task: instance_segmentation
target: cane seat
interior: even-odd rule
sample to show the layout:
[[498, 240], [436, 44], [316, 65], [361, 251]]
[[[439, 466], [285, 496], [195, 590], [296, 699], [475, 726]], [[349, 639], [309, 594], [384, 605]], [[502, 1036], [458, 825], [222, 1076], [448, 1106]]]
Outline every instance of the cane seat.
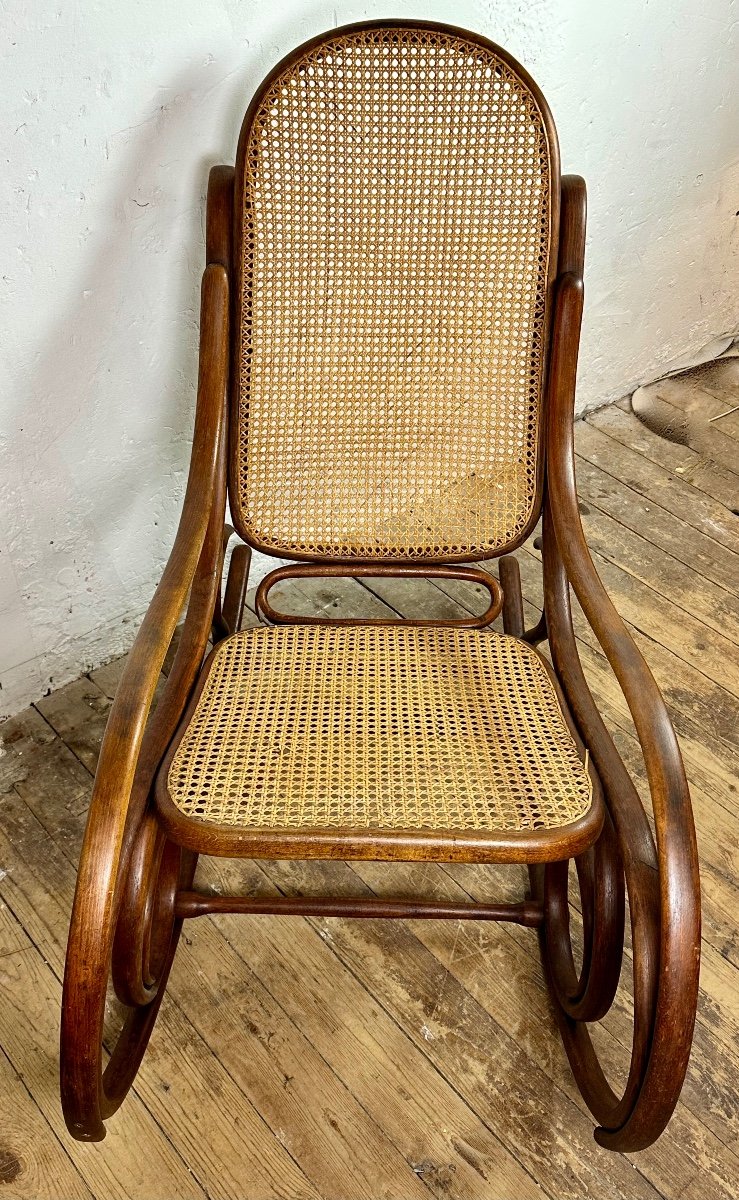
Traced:
[[309, 625], [245, 630], [226, 639], [208, 659], [197, 695], [165, 765], [167, 797], [183, 816], [193, 821], [258, 830], [362, 829], [503, 835], [537, 830], [556, 834], [586, 817], [592, 807], [592, 783], [542, 659], [533, 648], [509, 636], [466, 629], [361, 626], [327, 627]]

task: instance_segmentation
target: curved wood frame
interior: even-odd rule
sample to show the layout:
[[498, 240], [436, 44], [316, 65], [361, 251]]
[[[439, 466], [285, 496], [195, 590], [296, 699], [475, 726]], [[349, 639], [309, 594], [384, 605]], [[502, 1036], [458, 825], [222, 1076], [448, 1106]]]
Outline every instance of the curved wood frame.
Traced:
[[[228, 365], [232, 347], [229, 282], [233, 267], [233, 167], [215, 167], [208, 183], [207, 266], [203, 276], [198, 397], [191, 463], [181, 520], [170, 559], [129, 656], [109, 718], [94, 785], [71, 922], [63, 995], [61, 1039], [61, 1093], [66, 1123], [74, 1138], [97, 1141], [134, 1079], [154, 1025], [183, 920], [209, 911], [280, 912], [510, 920], [537, 929], [553, 1003], [575, 1078], [599, 1125], [595, 1138], [610, 1150], [631, 1151], [650, 1145], [665, 1127], [677, 1100], [686, 1070], [697, 1001], [700, 925], [697, 853], [687, 785], [676, 739], [658, 687], [597, 577], [582, 530], [576, 497], [573, 442], [574, 391], [583, 294], [585, 186], [577, 176], [562, 179], [558, 266], [549, 357], [543, 535], [544, 611], [534, 628], [525, 631], [518, 563], [510, 555], [500, 558], [501, 597], [493, 586], [491, 612], [501, 601], [505, 631], [532, 644], [548, 639], [563, 710], [579, 743], [588, 746], [597, 799], [597, 819], [565, 831], [559, 841], [535, 833], [515, 839], [463, 837], [450, 842], [424, 831], [391, 839], [365, 831], [317, 831], [287, 843], [276, 830], [269, 846], [261, 837], [189, 821], [154, 794], [154, 785], [196, 693], [211, 630], [214, 644], [239, 628], [247, 585], [250, 548], [239, 543], [232, 554], [224, 598], [220, 598], [224, 555], [233, 530], [225, 524]], [[214, 898], [192, 889], [197, 853], [279, 856], [287, 850], [294, 856], [528, 862], [532, 896], [519, 904], [441, 905], [426, 900]], [[572, 588], [623, 690], [643, 751], [654, 813], [655, 839], [641, 800], [590, 693], [577, 651], [570, 604]], [[628, 1078], [620, 1098], [609, 1085], [589, 1037], [588, 1023], [604, 1017], [615, 997], [622, 958], [626, 892], [629, 898], [633, 949], [634, 1037]], [[582, 901], [584, 954], [577, 972], [569, 933], [568, 860], [575, 860]], [[103, 1027], [108, 976], [127, 1011], [123, 1029], [103, 1069]], [[188, 606], [177, 652], [159, 703], [152, 713], [154, 692], [184, 605]], [[359, 574], [358, 564], [332, 561], [324, 567], [291, 568], [273, 573], [272, 581], [292, 573]], [[259, 591], [262, 609], [284, 619], [268, 606], [266, 582]]]
[[[578, 510], [575, 481], [573, 415], [578, 344], [582, 312], [586, 190], [580, 177], [563, 179], [561, 259], [552, 354], [545, 515], [543, 549], [546, 618], [553, 660], [564, 691], [603, 780], [610, 817], [600, 858], [607, 868], [599, 882], [604, 894], [599, 905], [586, 906], [586, 945], [602, 956], [620, 943], [621, 872], [625, 878], [630, 903], [633, 949], [635, 1027], [630, 1072], [621, 1098], [616, 1097], [601, 1068], [577, 1000], [568, 995], [575, 976], [565, 917], [567, 882], [561, 871], [551, 867], [533, 873], [534, 893], [546, 905], [542, 949], [567, 1051], [580, 1090], [599, 1123], [595, 1138], [608, 1148], [626, 1152], [645, 1148], [661, 1134], [677, 1102], [688, 1064], [697, 1002], [700, 943], [700, 894], [696, 840], [687, 782], [677, 741], [660, 691], [598, 577], [588, 549]], [[576, 647], [569, 601], [570, 585], [614, 672], [628, 705], [643, 752], [655, 820], [656, 846], [641, 801], [600, 715], [585, 680]], [[582, 900], [598, 879], [592, 865], [587, 870]], [[607, 1007], [595, 996], [592, 1005], [600, 1016]], [[583, 981], [582, 1005], [589, 998], [590, 980]], [[607, 1000], [612, 981], [603, 990]]]
[[[172, 902], [171, 952], [161, 956], [159, 980], [142, 980], [139, 990], [129, 986], [124, 999], [145, 991], [148, 1002], [132, 1008], [104, 1073], [102, 1049], [106, 988], [119, 921], [132, 922], [159, 907], [148, 893], [156, 888], [163, 848], [149, 849], [151, 821], [157, 824], [149, 804], [152, 783], [167, 746], [178, 725], [202, 664], [215, 608], [223, 555], [222, 535], [225, 505], [226, 398], [229, 332], [229, 294], [227, 269], [218, 261], [205, 268], [202, 285], [199, 384], [191, 463], [179, 526], [169, 561], [130, 653], [108, 719], [99, 760], [82, 851], [71, 921], [63, 989], [61, 1043], [61, 1095], [67, 1127], [80, 1140], [100, 1140], [104, 1135], [104, 1120], [116, 1109], [130, 1087], [153, 1026], [179, 931]], [[149, 718], [159, 675], [189, 593], [187, 615], [172, 669], [154, 714]], [[213, 179], [209, 198], [210, 226], [216, 226], [225, 191], [223, 176]], [[189, 887], [194, 869], [193, 856], [182, 855], [180, 885]], [[125, 951], [131, 938], [118, 936], [118, 952]]]
[[[402, 624], [418, 627], [438, 626], [481, 629], [492, 623], [500, 613], [504, 604], [503, 590], [497, 580], [486, 571], [464, 565], [450, 566], [428, 563], [421, 566], [404, 563], [344, 566], [332, 564], [294, 564], [275, 569], [262, 579], [255, 594], [255, 610], [273, 624], [356, 624], [381, 626]], [[336, 618], [287, 614], [275, 609], [268, 600], [268, 593], [275, 584], [285, 579], [313, 577], [383, 577], [420, 578], [430, 577], [466, 581], [483, 586], [490, 593], [491, 603], [480, 616], [442, 620], [391, 618]]]

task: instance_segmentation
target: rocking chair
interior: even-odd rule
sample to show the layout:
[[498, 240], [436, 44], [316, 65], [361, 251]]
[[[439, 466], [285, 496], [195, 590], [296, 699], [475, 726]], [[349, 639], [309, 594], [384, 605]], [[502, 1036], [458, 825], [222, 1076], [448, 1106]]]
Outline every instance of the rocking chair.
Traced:
[[[511, 920], [537, 930], [551, 998], [575, 1078], [597, 1123], [596, 1141], [616, 1151], [638, 1151], [660, 1136], [676, 1104], [687, 1067], [697, 1000], [700, 916], [695, 835], [683, 764], [661, 693], [597, 577], [580, 524], [574, 473], [573, 408], [583, 292], [585, 185], [578, 176], [560, 176], [556, 128], [538, 87], [509, 55], [480, 36], [425, 22], [385, 20], [333, 30], [294, 51], [266, 78], [246, 114], [234, 168], [214, 167], [209, 180], [198, 395], [190, 473], [174, 549], [126, 664], [104, 737], [82, 852], [64, 980], [60, 1088], [68, 1129], [78, 1139], [99, 1140], [134, 1079], [153, 1028], [184, 920], [208, 912]], [[269, 859], [421, 860], [529, 865], [531, 892], [518, 903], [463, 904], [417, 899], [215, 896], [193, 886], [198, 854]], [[483, 583], [491, 598], [486, 613], [454, 621], [338, 620], [279, 612], [268, 596], [278, 580], [320, 575], [430, 577]], [[571, 587], [623, 690], [644, 752], [656, 833], [593, 700], [579, 660], [570, 609]], [[614, 1094], [588, 1032], [614, 1002], [622, 961], [628, 892], [634, 978], [633, 1049], [624, 1093]], [[525, 629], [518, 562], [511, 554], [542, 519], [544, 607], [536, 626]], [[261, 581], [254, 604], [268, 624], [240, 630], [252, 547], [290, 561]], [[577, 865], [585, 945], [578, 969], [569, 932], [568, 861]], [[109, 976], [127, 1017], [104, 1066], [103, 1024]], [[154, 708], [154, 691], [186, 603], [186, 616], [165, 686]], [[220, 589], [227, 543], [237, 534], [224, 591]], [[499, 558], [499, 580], [471, 563]], [[504, 634], [486, 628], [502, 612]]]

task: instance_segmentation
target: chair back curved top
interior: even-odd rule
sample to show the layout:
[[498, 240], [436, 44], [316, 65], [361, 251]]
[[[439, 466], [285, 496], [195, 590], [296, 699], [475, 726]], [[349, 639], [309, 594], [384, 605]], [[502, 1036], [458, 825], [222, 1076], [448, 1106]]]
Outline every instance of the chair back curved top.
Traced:
[[485, 39], [444, 27], [412, 22], [374, 22], [325, 34], [282, 61], [257, 93], [244, 121], [236, 167], [235, 239], [236, 343], [234, 359], [230, 486], [232, 514], [241, 537], [269, 553], [297, 559], [462, 561], [495, 556], [523, 539], [539, 514], [542, 467], [541, 431], [551, 287], [555, 270], [560, 178], [556, 134], [545, 100], [520, 66]]

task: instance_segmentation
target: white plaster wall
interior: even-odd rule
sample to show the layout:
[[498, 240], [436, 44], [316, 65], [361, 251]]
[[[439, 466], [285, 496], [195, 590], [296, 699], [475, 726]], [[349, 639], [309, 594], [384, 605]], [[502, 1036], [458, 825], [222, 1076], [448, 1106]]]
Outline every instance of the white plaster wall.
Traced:
[[202, 263], [204, 188], [210, 164], [233, 160], [237, 131], [250, 94], [267, 69], [298, 42], [328, 27], [369, 16], [414, 15], [446, 20], [483, 32], [511, 50], [542, 84], [559, 126], [564, 167], [587, 176], [591, 197], [587, 304], [579, 403], [582, 408], [615, 400], [674, 360], [739, 327], [736, 281], [738, 217], [736, 15], [729, 0], [621, 0], [620, 4], [578, 0], [403, 0], [367, 3], [290, 0], [269, 4], [249, 0], [5, 0], [2, 15], [2, 188], [0, 194], [0, 336], [3, 384], [0, 405], [0, 712], [10, 713], [129, 645], [170, 546], [183, 489], [193, 415], [199, 278]]

